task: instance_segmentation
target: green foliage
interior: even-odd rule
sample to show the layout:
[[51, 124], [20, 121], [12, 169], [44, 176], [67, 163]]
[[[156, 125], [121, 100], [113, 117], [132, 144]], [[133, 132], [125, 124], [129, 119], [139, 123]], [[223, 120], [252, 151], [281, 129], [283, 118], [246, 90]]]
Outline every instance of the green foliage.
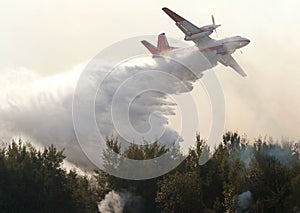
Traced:
[[87, 177], [78, 176], [75, 171], [66, 172], [62, 167], [64, 158], [63, 151], [57, 151], [53, 144], [49, 147], [45, 148], [43, 152], [38, 151], [29, 144], [24, 145], [21, 139], [17, 142], [13, 141], [7, 148], [2, 148], [0, 152], [0, 212], [88, 212], [97, 212], [96, 199]]
[[291, 197], [292, 204], [298, 207], [298, 210], [300, 210], [300, 174], [296, 176], [297, 177], [292, 178], [291, 183], [291, 188], [292, 192]]
[[156, 201], [159, 205], [164, 213], [187, 212], [199, 212], [203, 209], [201, 189], [201, 183], [199, 174], [196, 172], [186, 172], [184, 173], [176, 172], [173, 174], [167, 175], [164, 179], [158, 182], [159, 187], [159, 191], [157, 193]]
[[[37, 150], [29, 144], [25, 144], [20, 140], [0, 148], [0, 212], [97, 212], [97, 203], [104, 198], [106, 194], [113, 190], [117, 192], [129, 192], [133, 195], [138, 197], [144, 208], [141, 212], [238, 212], [296, 212], [300, 210], [300, 143], [289, 142], [281, 144], [274, 142], [270, 137], [268, 140], [259, 138], [252, 144], [245, 138], [236, 133], [226, 132], [222, 141], [211, 154], [205, 141], [197, 134], [195, 144], [189, 151], [189, 155], [179, 166], [169, 173], [163, 176], [147, 180], [127, 180], [115, 177], [103, 171], [96, 170], [93, 178], [80, 175], [74, 170], [67, 172], [62, 166], [65, 157], [62, 150], [58, 150], [53, 146], [46, 147], [43, 151]], [[108, 148], [102, 154], [106, 171], [117, 171], [122, 167], [132, 171], [127, 159], [144, 160], [156, 158], [168, 152], [171, 160], [177, 160], [183, 158], [178, 146], [170, 150], [156, 142], [149, 144], [145, 140], [143, 145], [132, 144], [127, 147], [121, 147], [117, 137], [107, 137], [106, 141]], [[140, 172], [151, 172], [151, 165], [144, 161], [143, 168]], [[124, 211], [131, 212], [130, 205], [125, 206]], [[199, 161], [205, 162], [208, 157], [211, 158], [204, 164], [200, 166]], [[164, 162], [158, 166], [165, 167]]]
[[[196, 145], [190, 150], [189, 155], [182, 165], [177, 168], [181, 175], [170, 175], [165, 179], [159, 183], [159, 190], [157, 198], [162, 209], [167, 212], [171, 212], [186, 205], [180, 202], [174, 202], [173, 195], [179, 193], [179, 196], [184, 196], [176, 190], [172, 181], [175, 178], [178, 183], [177, 188], [183, 180], [178, 179], [185, 178], [184, 175], [193, 172], [199, 174], [198, 180], [200, 184], [199, 191], [199, 204], [202, 204], [202, 211], [227, 212], [243, 212], [247, 211], [264, 212], [290, 212], [299, 209], [299, 191], [298, 176], [300, 173], [299, 148], [291, 143], [284, 143], [283, 145], [276, 143], [270, 138], [269, 141], [259, 139], [251, 146], [246, 138], [240, 136], [236, 133], [227, 132], [223, 137], [223, 141], [215, 150], [211, 158], [206, 164], [201, 166], [197, 164], [201, 153], [206, 149], [205, 142], [197, 136]], [[251, 192], [247, 205], [242, 203], [239, 196], [246, 191]], [[188, 191], [193, 195], [193, 191], [187, 187]], [[169, 202], [168, 197], [169, 195], [172, 202]], [[177, 192], [172, 194], [174, 190]]]
[[[125, 168], [129, 171], [136, 168], [130, 168], [130, 165], [128, 165], [126, 159], [143, 160], [152, 159], [160, 156], [168, 151], [165, 147], [161, 145], [156, 141], [149, 145], [146, 141], [143, 145], [130, 144], [122, 153], [120, 144], [117, 137], [107, 137], [106, 141], [108, 149], [103, 152], [104, 168], [105, 166], [106, 171], [111, 171], [116, 172], [120, 167]], [[135, 195], [143, 197], [143, 202], [145, 207], [143, 212], [149, 212], [153, 213], [155, 212], [160, 212], [155, 203], [155, 199], [157, 190], [157, 183], [160, 178], [155, 178], [147, 180], [127, 180], [109, 175], [102, 171], [97, 171], [95, 176], [97, 180], [99, 186], [99, 194], [102, 199], [104, 198], [105, 194], [112, 190], [121, 191], [125, 189]], [[151, 167], [144, 161], [144, 166], [142, 172], [147, 172], [151, 173]], [[180, 152], [176, 150], [170, 153]], [[120, 154], [119, 156], [115, 155], [116, 153]], [[111, 153], [114, 151], [115, 149], [115, 153]]]
[[197, 134], [196, 137], [195, 145], [189, 150], [189, 154], [188, 155], [184, 161], [181, 166], [181, 168], [184, 167], [183, 169], [186, 170], [195, 170], [199, 171], [200, 167], [199, 160], [200, 159], [204, 162], [208, 161], [210, 152], [209, 148], [206, 143], [205, 140], [201, 139], [199, 134]]
[[283, 212], [285, 209], [284, 204], [288, 195], [290, 194], [290, 185], [291, 177], [288, 168], [280, 163], [274, 156], [265, 155], [261, 152], [256, 152], [255, 157], [251, 163], [248, 174], [247, 181], [250, 191], [252, 192], [256, 202], [254, 206], [254, 209], [259, 212]]

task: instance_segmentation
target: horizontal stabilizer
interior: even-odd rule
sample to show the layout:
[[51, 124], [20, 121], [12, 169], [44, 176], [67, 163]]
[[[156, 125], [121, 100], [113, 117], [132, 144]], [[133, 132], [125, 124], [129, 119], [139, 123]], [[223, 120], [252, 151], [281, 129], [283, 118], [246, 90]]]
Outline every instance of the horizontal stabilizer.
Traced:
[[147, 41], [145, 40], [141, 41], [141, 43], [154, 55], [158, 55], [160, 54], [160, 50], [156, 47]]

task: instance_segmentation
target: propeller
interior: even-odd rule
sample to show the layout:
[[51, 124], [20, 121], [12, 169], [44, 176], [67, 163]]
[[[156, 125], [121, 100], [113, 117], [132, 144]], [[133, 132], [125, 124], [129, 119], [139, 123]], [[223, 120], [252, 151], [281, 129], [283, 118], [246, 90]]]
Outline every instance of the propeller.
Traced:
[[212, 14], [212, 20], [214, 26], [215, 24], [215, 20], [213, 15]]
[[214, 32], [216, 33], [216, 37], [218, 37], [217, 31], [216, 28], [222, 25], [217, 25], [216, 26], [214, 17], [212, 14], [211, 18], [212, 16], [212, 21], [214, 28]]

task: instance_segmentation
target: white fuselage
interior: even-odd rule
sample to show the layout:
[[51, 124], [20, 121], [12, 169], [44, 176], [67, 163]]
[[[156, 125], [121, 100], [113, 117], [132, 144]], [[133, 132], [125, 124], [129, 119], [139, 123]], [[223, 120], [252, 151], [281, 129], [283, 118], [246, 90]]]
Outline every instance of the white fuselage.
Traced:
[[[202, 70], [210, 69], [217, 65], [220, 58], [224, 55], [228, 54], [232, 54], [235, 50], [243, 47], [247, 45], [250, 41], [249, 39], [238, 36], [233, 37], [226, 38], [217, 40], [212, 39], [204, 43], [200, 46], [194, 45], [196, 46], [182, 48], [174, 49], [170, 51], [166, 51], [163, 55], [168, 55], [172, 57], [178, 58], [178, 60], [182, 60], [182, 58], [187, 58], [187, 54], [189, 59], [187, 62], [191, 61], [197, 61], [197, 60], [203, 64], [200, 69]], [[201, 55], [199, 58], [199, 54]]]
[[226, 54], [231, 54], [236, 51], [235, 50], [243, 47], [247, 45], [250, 41], [249, 39], [238, 36], [234, 36], [234, 37], [225, 38], [220, 40], [213, 40], [213, 39], [205, 43], [198, 47], [201, 52], [210, 51], [217, 51], [217, 54], [225, 55]]

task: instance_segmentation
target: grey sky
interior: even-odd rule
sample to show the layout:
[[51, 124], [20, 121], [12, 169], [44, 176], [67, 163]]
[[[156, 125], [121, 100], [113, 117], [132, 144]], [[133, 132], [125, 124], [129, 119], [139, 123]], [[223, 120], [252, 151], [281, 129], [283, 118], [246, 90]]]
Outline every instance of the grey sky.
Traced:
[[299, 12], [300, 2], [296, 0], [277, 1], [245, 1], [231, 0], [225, 1], [215, 0], [211, 1], [155, 0], [128, 0], [84, 1], [80, 0], [44, 1], [31, 0], [25, 1], [13, 1], [1, 1], [0, 14], [0, 70], [23, 67], [34, 72], [44, 75], [54, 74], [70, 70], [74, 66], [90, 59], [105, 47], [117, 41], [134, 36], [166, 32], [167, 36], [181, 38], [182, 34], [171, 20], [160, 10], [164, 6], [169, 7], [199, 26], [210, 23], [210, 15], [214, 14], [217, 23], [223, 24], [218, 30], [219, 38], [236, 35], [240, 35], [251, 39], [250, 45], [243, 49], [244, 54], [237, 53], [233, 54], [248, 74], [248, 78], [241, 78], [228, 68], [219, 66], [215, 69], [223, 87], [226, 101], [226, 130], [238, 130], [252, 137], [263, 135], [273, 135], [278, 138], [285, 136], [294, 139], [300, 139], [299, 125], [300, 121], [300, 76], [299, 72], [300, 64], [299, 56], [300, 50], [300, 17]]

